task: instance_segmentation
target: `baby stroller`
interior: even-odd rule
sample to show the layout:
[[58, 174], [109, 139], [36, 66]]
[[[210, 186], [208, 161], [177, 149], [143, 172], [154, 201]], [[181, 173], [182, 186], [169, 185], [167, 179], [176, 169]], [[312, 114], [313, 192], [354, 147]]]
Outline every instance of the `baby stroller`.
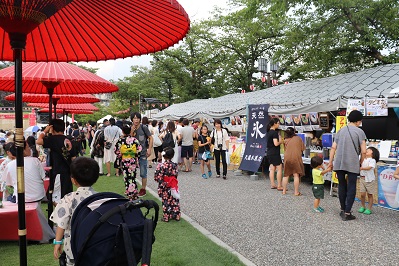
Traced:
[[[75, 261], [76, 266], [89, 265], [94, 266], [98, 265], [115, 266], [136, 266], [141, 259], [142, 265], [150, 265], [150, 260], [153, 242], [155, 241], [154, 232], [158, 221], [159, 207], [156, 202], [149, 200], [140, 200], [131, 201], [120, 195], [109, 192], [95, 194], [87, 198], [79, 204], [74, 213], [71, 222], [72, 226], [71, 231], [71, 246]], [[150, 219], [146, 218], [151, 208], [155, 209], [155, 215]], [[147, 210], [144, 216], [140, 208], [146, 208]]]

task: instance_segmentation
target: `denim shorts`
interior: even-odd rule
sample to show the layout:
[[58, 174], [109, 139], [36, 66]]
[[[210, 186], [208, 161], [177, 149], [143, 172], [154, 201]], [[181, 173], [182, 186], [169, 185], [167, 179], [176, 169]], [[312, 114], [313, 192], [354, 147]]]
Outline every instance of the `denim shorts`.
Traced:
[[143, 178], [147, 178], [147, 158], [141, 158], [139, 159], [140, 169], [140, 177]]

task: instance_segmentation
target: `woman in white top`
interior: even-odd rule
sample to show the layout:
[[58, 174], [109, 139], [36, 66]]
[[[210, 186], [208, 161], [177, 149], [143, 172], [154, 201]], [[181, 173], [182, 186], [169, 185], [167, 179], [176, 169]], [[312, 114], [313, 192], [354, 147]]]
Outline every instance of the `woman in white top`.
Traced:
[[[169, 121], [167, 124], [166, 130], [159, 136], [162, 141], [168, 132], [171, 132], [175, 143], [174, 152], [174, 156], [171, 161], [175, 163], [178, 163], [179, 154], [178, 151], [178, 143], [181, 139], [181, 136], [176, 128], [174, 123], [173, 121]], [[164, 160], [162, 157], [162, 162], [164, 162]], [[162, 148], [162, 145], [161, 146]]]
[[212, 140], [214, 140], [214, 144], [215, 166], [217, 174], [216, 177], [219, 178], [220, 176], [220, 157], [222, 158], [223, 170], [223, 179], [226, 179], [227, 171], [226, 153], [228, 152], [229, 142], [229, 137], [227, 131], [227, 130], [222, 128], [222, 124], [220, 119], [215, 119], [214, 122], [214, 126], [216, 128], [212, 131], [211, 136]]
[[153, 144], [154, 156], [152, 162], [155, 163], [160, 162], [161, 158], [162, 158], [161, 154], [162, 150], [162, 143], [160, 140], [159, 136], [160, 134], [158, 126], [158, 121], [156, 120], [152, 120], [151, 125], [151, 129], [149, 126], [149, 129], [154, 141]]

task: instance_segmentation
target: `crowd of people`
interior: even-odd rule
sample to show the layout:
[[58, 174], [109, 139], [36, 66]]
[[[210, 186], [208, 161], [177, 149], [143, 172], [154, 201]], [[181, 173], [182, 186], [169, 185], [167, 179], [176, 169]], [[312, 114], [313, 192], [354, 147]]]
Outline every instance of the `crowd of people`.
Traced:
[[[334, 139], [329, 156], [330, 159], [328, 165], [324, 168], [323, 159], [317, 155], [311, 158], [312, 175], [313, 181], [312, 191], [315, 198], [313, 207], [313, 211], [319, 213], [325, 212], [320, 205], [320, 201], [324, 198], [324, 179], [323, 175], [330, 171], [335, 171], [339, 182], [338, 193], [341, 210], [339, 214], [342, 220], [347, 221], [357, 219], [352, 213], [352, 208], [356, 194], [357, 179], [360, 175], [361, 208], [357, 212], [369, 215], [372, 213], [373, 197], [376, 185], [376, 177], [375, 175], [376, 163], [379, 159], [379, 151], [372, 147], [366, 148], [366, 136], [363, 130], [359, 128], [364, 117], [360, 111], [354, 110], [348, 116], [348, 124], [339, 130]], [[281, 191], [283, 195], [287, 194], [287, 184], [290, 177], [292, 176], [294, 180], [294, 196], [300, 196], [303, 194], [299, 191], [300, 185], [300, 178], [305, 175], [302, 157], [305, 147], [301, 138], [295, 134], [294, 128], [290, 127], [285, 130], [285, 134], [284, 142], [278, 129], [280, 125], [279, 119], [272, 118], [267, 127], [267, 159], [270, 165], [270, 173], [269, 173], [271, 188]], [[313, 131], [311, 139], [311, 143], [316, 146], [320, 145], [320, 140], [318, 140]], [[280, 146], [284, 144], [284, 168], [280, 152]], [[369, 204], [366, 209], [366, 197], [367, 195]], [[277, 172], [277, 187], [275, 183], [275, 175]], [[395, 173], [399, 176], [399, 168]]]

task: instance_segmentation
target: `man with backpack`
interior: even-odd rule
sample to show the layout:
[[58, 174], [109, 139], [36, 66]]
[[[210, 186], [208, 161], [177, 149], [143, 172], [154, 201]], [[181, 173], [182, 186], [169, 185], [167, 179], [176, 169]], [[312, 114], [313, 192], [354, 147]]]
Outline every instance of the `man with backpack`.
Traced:
[[153, 139], [149, 130], [148, 127], [141, 125], [141, 114], [137, 112], [133, 112], [130, 116], [132, 122], [131, 135], [139, 140], [141, 147], [142, 145], [142, 150], [139, 158], [140, 172], [140, 176], [142, 179], [142, 187], [139, 192], [138, 197], [142, 197], [146, 195], [147, 175], [147, 159], [151, 154], [153, 146]]

